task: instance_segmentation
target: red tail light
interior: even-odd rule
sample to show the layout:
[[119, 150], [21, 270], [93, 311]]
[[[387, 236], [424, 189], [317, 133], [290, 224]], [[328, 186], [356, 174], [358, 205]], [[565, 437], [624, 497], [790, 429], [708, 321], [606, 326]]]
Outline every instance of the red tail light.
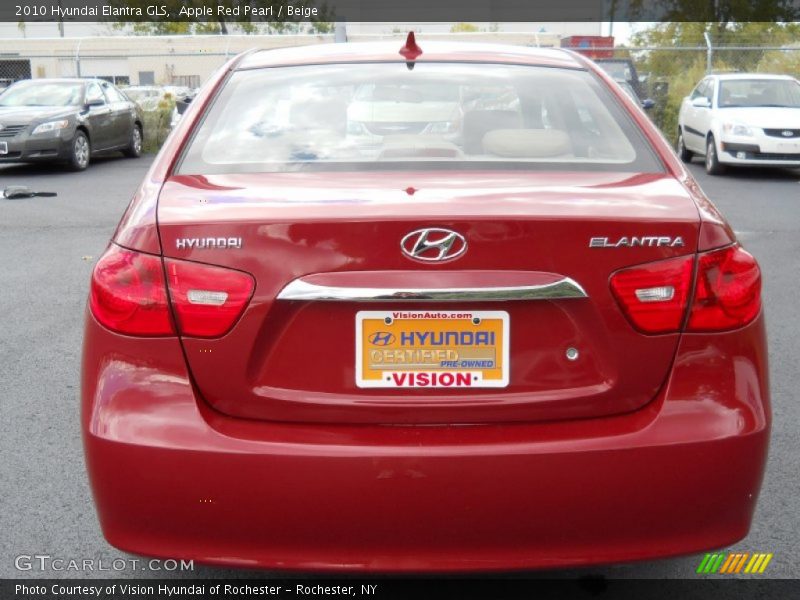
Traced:
[[611, 280], [611, 289], [626, 316], [637, 329], [645, 333], [667, 333], [679, 331], [682, 325], [689, 296], [694, 256], [685, 256], [655, 262], [624, 269], [613, 274]]
[[[107, 328], [120, 333], [137, 336], [163, 336], [176, 334], [171, 317], [161, 257], [129, 250], [112, 244], [95, 266], [91, 284], [90, 307], [95, 318]], [[253, 292], [254, 282], [250, 275], [234, 270], [191, 262], [167, 259], [166, 263], [171, 300], [178, 322], [178, 330], [185, 335], [199, 337], [219, 337], [228, 332], [242, 314]]]
[[719, 250], [700, 254], [698, 260], [698, 273], [694, 297], [688, 324], [688, 331], [717, 331], [733, 329], [743, 326], [755, 319], [761, 309], [761, 281], [760, 270], [754, 257], [737, 245]]
[[120, 333], [141, 336], [157, 336], [174, 335], [169, 309], [163, 272], [160, 257], [127, 250], [113, 244], [95, 265], [91, 283], [90, 308], [96, 319], [107, 328]]
[[253, 293], [254, 281], [250, 275], [239, 271], [197, 263], [167, 259], [166, 263], [169, 291], [181, 334], [196, 337], [220, 337], [229, 331], [242, 314]]
[[[761, 284], [760, 271], [756, 260], [738, 245], [699, 254], [697, 260], [697, 273], [694, 296], [686, 330], [696, 332], [726, 331], [746, 325], [758, 315], [761, 307]], [[693, 255], [635, 266], [616, 272], [611, 279], [611, 289], [626, 316], [637, 329], [645, 333], [672, 333], [680, 330], [689, 300], [692, 277]]]

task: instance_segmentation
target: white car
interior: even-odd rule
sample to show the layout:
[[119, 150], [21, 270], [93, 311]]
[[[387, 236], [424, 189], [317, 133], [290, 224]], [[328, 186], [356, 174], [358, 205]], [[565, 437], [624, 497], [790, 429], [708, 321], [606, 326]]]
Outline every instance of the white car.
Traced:
[[718, 74], [705, 77], [688, 97], [684, 98], [679, 112], [678, 152], [683, 162], [690, 162], [694, 154], [705, 156], [706, 171], [710, 174], [719, 174], [728, 166], [736, 165], [782, 167], [800, 167], [800, 81], [790, 76], [757, 74]]
[[160, 104], [167, 99], [169, 94], [172, 94], [176, 101], [176, 103], [171, 112], [169, 125], [170, 129], [174, 128], [179, 120], [181, 115], [181, 110], [177, 107], [180, 102], [185, 101], [185, 97], [178, 96], [166, 86], [162, 87], [156, 86], [131, 86], [124, 89], [125, 95], [140, 106], [143, 111], [149, 112], [158, 110]]
[[462, 118], [460, 87], [444, 83], [440, 85], [417, 86], [395, 85], [365, 85], [356, 91], [352, 102], [347, 109], [347, 133], [352, 137], [380, 140], [386, 136], [432, 134], [453, 141], [457, 136]]
[[165, 98], [165, 89], [155, 86], [129, 86], [122, 90], [127, 97], [138, 104], [145, 111], [156, 109], [160, 101]]

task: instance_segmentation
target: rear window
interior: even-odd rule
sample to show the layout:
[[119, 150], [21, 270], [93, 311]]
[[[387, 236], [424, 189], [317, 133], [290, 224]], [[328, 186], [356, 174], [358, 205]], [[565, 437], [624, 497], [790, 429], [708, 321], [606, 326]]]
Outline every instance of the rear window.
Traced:
[[233, 74], [194, 133], [177, 169], [180, 174], [211, 174], [313, 170], [409, 169], [553, 169], [657, 172], [663, 169], [635, 124], [602, 83], [587, 71], [514, 65], [459, 63], [417, 63], [412, 71], [403, 63], [365, 63], [361, 64], [334, 64], [242, 70]]

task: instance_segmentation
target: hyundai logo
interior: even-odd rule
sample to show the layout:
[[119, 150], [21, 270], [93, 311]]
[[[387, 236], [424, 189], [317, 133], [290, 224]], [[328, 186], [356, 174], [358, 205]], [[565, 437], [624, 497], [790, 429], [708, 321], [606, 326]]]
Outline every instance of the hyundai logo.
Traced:
[[368, 337], [370, 344], [377, 346], [387, 346], [391, 344], [395, 341], [395, 335], [391, 333], [382, 331], [377, 332], [373, 333]]
[[403, 253], [410, 258], [417, 260], [428, 262], [451, 260], [461, 256], [467, 250], [467, 242], [462, 235], [452, 230], [440, 228], [426, 228], [413, 231], [401, 239], [401, 248]]

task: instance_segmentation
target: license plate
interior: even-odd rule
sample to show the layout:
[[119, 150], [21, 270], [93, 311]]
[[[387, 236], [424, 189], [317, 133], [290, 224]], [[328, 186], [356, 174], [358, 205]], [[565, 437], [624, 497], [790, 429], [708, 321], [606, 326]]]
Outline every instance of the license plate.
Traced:
[[794, 142], [778, 142], [778, 150], [783, 153], [800, 153], [800, 143]]
[[8, 147], [7, 142], [0, 142], [0, 155], [3, 155], [8, 154]]
[[361, 388], [494, 388], [507, 387], [509, 379], [509, 314], [504, 311], [426, 311], [388, 310], [384, 311], [358, 311], [356, 318], [356, 385]]

